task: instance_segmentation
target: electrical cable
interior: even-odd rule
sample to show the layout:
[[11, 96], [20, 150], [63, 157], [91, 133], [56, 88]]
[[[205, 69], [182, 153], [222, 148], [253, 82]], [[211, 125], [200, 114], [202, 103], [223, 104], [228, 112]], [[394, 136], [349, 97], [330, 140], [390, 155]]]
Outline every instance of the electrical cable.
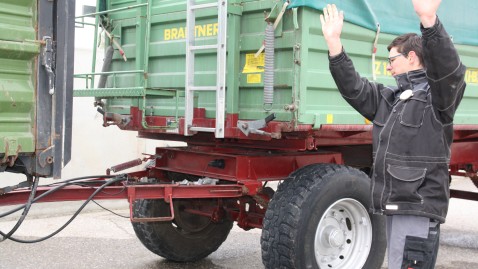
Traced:
[[[103, 206], [94, 200], [92, 199], [91, 201], [104, 210], [109, 212], [117, 216], [124, 218], [131, 218], [128, 216], [124, 216], [113, 211]], [[103, 191], [101, 193], [108, 195], [117, 195], [125, 191], [126, 190], [126, 186], [122, 186], [124, 187], [119, 191], [115, 193], [111, 193]], [[76, 183], [75, 184], [75, 185], [93, 188], [90, 186], [88, 186], [88, 184]], [[87, 182], [89, 183], [91, 181]]]
[[[101, 184], [101, 185], [105, 183], [107, 181], [105, 180], [87, 180], [87, 181], [69, 182], [66, 183], [81, 185], [79, 184], [82, 184], [84, 186], [88, 186], [96, 184]], [[51, 187], [59, 185], [59, 183], [52, 183], [50, 184], [38, 186], [41, 187]]]
[[[62, 226], [52, 233], [46, 236], [33, 240], [24, 240], [15, 238], [11, 236], [7, 238], [18, 243], [35, 243], [43, 241], [48, 239], [52, 237], [57, 234], [65, 228], [75, 219], [88, 203], [92, 200], [94, 196], [100, 192], [101, 190], [110, 185], [117, 182], [123, 181], [127, 179], [128, 178], [123, 175], [118, 175], [114, 178], [108, 181], [93, 192], [89, 197], [80, 207], [68, 221]], [[34, 202], [40, 197], [40, 196], [39, 196], [32, 201]], [[0, 236], [1, 235], [5, 237], [4, 233], [0, 232]], [[41, 195], [42, 196], [49, 192], [45, 192], [45, 193]]]
[[[31, 192], [27, 203], [23, 206], [17, 208], [9, 212], [13, 213], [20, 210], [21, 208], [25, 208], [23, 213], [15, 226], [9, 233], [5, 234], [3, 239], [0, 240], [1, 242], [7, 239], [17, 230], [24, 220], [29, 211], [30, 208], [33, 202], [45, 196], [43, 195], [34, 199], [39, 182], [39, 178], [35, 178], [34, 185]], [[76, 185], [89, 187], [94, 188], [88, 185], [93, 183], [95, 184], [102, 183], [104, 184], [108, 181], [102, 180], [93, 180], [85, 182], [72, 182], [76, 181], [96, 177], [116, 177], [114, 176], [90, 176], [86, 177], [75, 178], [42, 186], [52, 186], [59, 185], [53, 192], [61, 188], [71, 185]], [[94, 202], [103, 209], [121, 217], [125, 217], [99, 205], [96, 201], [92, 200]], [[127, 187], [122, 187], [124, 188], [115, 194], [118, 194], [124, 191]], [[3, 234], [0, 230], [0, 234], [4, 235]], [[107, 194], [107, 192], [101, 192]], [[3, 214], [6, 216], [7, 214]]]
[[[114, 196], [119, 194], [125, 191], [126, 190], [126, 186], [122, 186], [124, 187], [120, 190], [114, 193], [103, 191], [101, 192], [102, 194]], [[86, 182], [73, 183], [70, 185], [75, 185], [83, 187], [94, 188], [94, 187], [89, 184], [92, 181], [90, 181]], [[103, 183], [106, 183], [106, 181], [103, 181]]]
[[28, 201], [27, 202], [21, 216], [18, 220], [14, 227], [8, 233], [4, 235], [2, 232], [3, 237], [0, 241], [1, 242], [5, 240], [10, 238], [12, 234], [14, 234], [21, 225], [22, 224], [30, 209], [33, 202], [33, 200], [36, 194], [37, 186], [38, 188], [39, 178], [35, 177]]
[[[42, 198], [51, 193], [53, 193], [60, 189], [65, 187], [66, 186], [71, 185], [71, 183], [65, 183], [63, 184], [51, 189], [39, 196], [34, 199], [33, 198], [33, 203], [37, 201]], [[24, 205], [21, 205], [8, 211], [1, 214], [0, 213], [0, 218], [10, 215], [24, 208], [25, 208], [26, 204], [22, 204]]]
[[117, 176], [118, 175], [94, 175], [92, 176], [86, 176], [69, 179], [61, 181], [56, 182], [51, 184], [43, 185], [42, 185], [39, 187], [45, 186], [49, 186], [57, 184], [65, 183], [75, 181], [86, 179], [97, 178], [113, 178]]
[[94, 200], [90, 200], [104, 210], [109, 212], [115, 215], [120, 217], [129, 219], [131, 217], [129, 216], [124, 216], [113, 211], [103, 206]]
[[[55, 183], [56, 184], [61, 184], [56, 187], [49, 190], [37, 197], [33, 200], [33, 203], [48, 195], [57, 191], [60, 189], [70, 185], [71, 185], [75, 184], [70, 182], [86, 179], [102, 177], [103, 178], [113, 178], [117, 176], [118, 175], [109, 175], [107, 176], [88, 176], [75, 178]], [[24, 208], [25, 208], [25, 204], [12, 209], [9, 211], [0, 214], [0, 218], [10, 215]], [[53, 186], [53, 184], [49, 184], [52, 186]]]

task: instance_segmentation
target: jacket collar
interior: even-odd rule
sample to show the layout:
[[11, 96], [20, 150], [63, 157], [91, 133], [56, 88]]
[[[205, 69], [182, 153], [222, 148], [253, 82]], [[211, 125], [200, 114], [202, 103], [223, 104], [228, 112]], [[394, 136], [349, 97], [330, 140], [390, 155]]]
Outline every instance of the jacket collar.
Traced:
[[410, 89], [414, 91], [415, 89], [416, 91], [416, 86], [420, 84], [427, 83], [427, 78], [426, 73], [424, 69], [418, 69], [420, 70], [416, 70], [401, 74], [394, 77], [397, 83], [398, 88], [399, 92], [401, 92]]

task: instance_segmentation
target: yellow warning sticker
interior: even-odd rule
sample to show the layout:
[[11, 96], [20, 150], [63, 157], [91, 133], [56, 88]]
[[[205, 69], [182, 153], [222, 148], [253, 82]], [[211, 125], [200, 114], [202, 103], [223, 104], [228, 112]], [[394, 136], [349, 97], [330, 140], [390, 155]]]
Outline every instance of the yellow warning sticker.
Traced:
[[327, 114], [326, 116], [326, 120], [327, 124], [332, 124], [333, 122], [333, 114]]
[[261, 79], [262, 75], [260, 74], [248, 74], [247, 77], [247, 83], [250, 84], [256, 84], [261, 83]]
[[242, 73], [255, 73], [264, 72], [265, 58], [264, 53], [262, 53], [257, 57], [255, 57], [255, 54], [246, 54], [246, 60], [244, 68]]

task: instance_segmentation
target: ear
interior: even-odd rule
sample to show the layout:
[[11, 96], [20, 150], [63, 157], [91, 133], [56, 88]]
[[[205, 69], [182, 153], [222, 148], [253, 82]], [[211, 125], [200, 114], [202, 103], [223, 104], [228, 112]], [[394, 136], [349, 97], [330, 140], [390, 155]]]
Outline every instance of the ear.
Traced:
[[420, 66], [421, 68], [422, 64], [419, 59], [415, 52], [416, 51], [409, 51], [407, 55], [407, 60], [411, 63], [409, 64], [416, 66]]
[[415, 51], [409, 51], [407, 55], [407, 59], [410, 61], [416, 60], [417, 58]]

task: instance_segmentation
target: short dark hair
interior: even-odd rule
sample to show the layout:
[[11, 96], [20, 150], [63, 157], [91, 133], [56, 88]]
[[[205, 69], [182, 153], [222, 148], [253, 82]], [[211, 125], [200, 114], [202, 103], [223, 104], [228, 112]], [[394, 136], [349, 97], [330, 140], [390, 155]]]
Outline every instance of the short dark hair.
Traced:
[[399, 36], [393, 40], [391, 44], [387, 47], [388, 51], [389, 51], [394, 47], [396, 47], [398, 52], [407, 55], [410, 51], [414, 51], [422, 65], [425, 66], [425, 64], [423, 60], [422, 45], [422, 41], [420, 36], [414, 33], [408, 33]]

